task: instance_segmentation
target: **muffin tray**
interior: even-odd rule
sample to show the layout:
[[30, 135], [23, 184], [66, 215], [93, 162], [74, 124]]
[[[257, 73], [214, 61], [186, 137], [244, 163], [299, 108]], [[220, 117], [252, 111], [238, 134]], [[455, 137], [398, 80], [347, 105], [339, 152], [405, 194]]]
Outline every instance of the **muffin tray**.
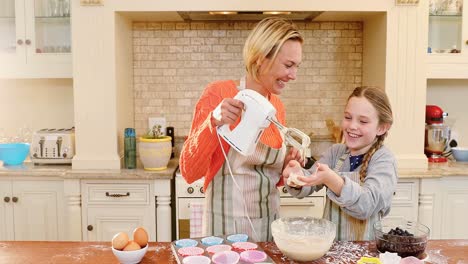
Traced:
[[[171, 242], [171, 248], [178, 264], [202, 263], [234, 263], [232, 262], [224, 262], [223, 260], [235, 258], [239, 259], [237, 263], [241, 264], [260, 263], [264, 264], [269, 263], [275, 263], [263, 250], [258, 244], [254, 242], [245, 234], [232, 234], [234, 235], [218, 236], [213, 236], [196, 238], [182, 239]], [[204, 256], [205, 262], [199, 259], [195, 259], [191, 256]], [[209, 258], [212, 262], [207, 262]]]

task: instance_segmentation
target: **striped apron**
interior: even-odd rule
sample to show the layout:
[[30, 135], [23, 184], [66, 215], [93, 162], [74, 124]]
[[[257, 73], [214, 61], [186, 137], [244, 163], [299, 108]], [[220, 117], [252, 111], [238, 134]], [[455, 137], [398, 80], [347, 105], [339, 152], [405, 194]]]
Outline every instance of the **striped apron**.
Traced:
[[[270, 228], [273, 221], [278, 218], [280, 205], [279, 192], [276, 186], [280, 179], [283, 165], [286, 154], [286, 148], [283, 137], [283, 143], [281, 149], [275, 149], [268, 146], [259, 141], [253, 154], [248, 156], [243, 156], [231, 147], [228, 153], [228, 158], [209, 184], [205, 193], [205, 202], [203, 218], [203, 232], [205, 236], [212, 235], [224, 235], [240, 233], [248, 234], [253, 241], [271, 241], [272, 237]], [[245, 76], [240, 81], [239, 90], [245, 89]], [[227, 161], [232, 168], [232, 177], [228, 168]]]
[[283, 163], [286, 153], [286, 148], [284, 144], [280, 149], [274, 149], [260, 142], [259, 142], [253, 155], [244, 156], [231, 148], [228, 154], [228, 161], [232, 169], [233, 177], [229, 173], [226, 162], [213, 179], [206, 190], [203, 220], [203, 227], [204, 235], [224, 235], [240, 233], [248, 234], [253, 241], [271, 241], [272, 237], [270, 228], [273, 221], [278, 218], [280, 205], [279, 192], [276, 186], [280, 179]]
[[[336, 240], [341, 241], [347, 241], [370, 240], [374, 239], [373, 230], [373, 224], [380, 220], [380, 214], [376, 214], [372, 216], [366, 220], [359, 220], [347, 214], [346, 212], [342, 211], [340, 206], [333, 202], [327, 197], [324, 212], [323, 218], [327, 219], [331, 221], [337, 225], [337, 229]], [[349, 151], [340, 157], [337, 161], [335, 165], [334, 170], [337, 174], [350, 179], [355, 182], [360, 183], [360, 177], [359, 173], [360, 165], [356, 170], [352, 172], [341, 172], [345, 160], [349, 158]], [[353, 222], [359, 221], [361, 225], [364, 225], [364, 231], [362, 237], [357, 237], [355, 227], [354, 229]]]

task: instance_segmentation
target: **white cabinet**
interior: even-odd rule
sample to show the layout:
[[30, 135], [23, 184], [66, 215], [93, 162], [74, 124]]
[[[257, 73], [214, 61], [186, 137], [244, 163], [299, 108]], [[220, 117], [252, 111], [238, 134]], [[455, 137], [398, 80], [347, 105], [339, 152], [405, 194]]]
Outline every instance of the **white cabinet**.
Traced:
[[400, 179], [397, 184], [396, 189], [394, 193], [392, 201], [392, 205], [390, 213], [385, 218], [401, 218], [406, 220], [417, 221], [418, 219], [419, 179]]
[[0, 3], [0, 78], [72, 78], [71, 47], [70, 6], [70, 0], [2, 0]]
[[0, 192], [2, 199], [0, 207], [0, 240], [32, 240], [45, 241], [64, 240], [63, 230], [64, 230], [62, 219], [63, 215], [63, 182], [59, 181], [0, 180]]
[[453, 176], [449, 177], [422, 179], [421, 182], [420, 203], [419, 210], [419, 221], [429, 227], [431, 231], [431, 239], [459, 239], [468, 237], [468, 226], [465, 221], [468, 217], [468, 176]]
[[427, 78], [432, 79], [457, 78], [468, 78], [468, 4], [463, 2], [463, 0], [444, 1], [436, 0], [429, 0], [427, 4], [428, 6], [428, 57]]
[[155, 198], [152, 189], [153, 184], [151, 182], [119, 181], [118, 183], [102, 181], [82, 181], [82, 207], [83, 241], [110, 241], [115, 234], [119, 232], [127, 232], [131, 238], [132, 230], [139, 226], [143, 226], [148, 232], [150, 241], [156, 241], [155, 202]]

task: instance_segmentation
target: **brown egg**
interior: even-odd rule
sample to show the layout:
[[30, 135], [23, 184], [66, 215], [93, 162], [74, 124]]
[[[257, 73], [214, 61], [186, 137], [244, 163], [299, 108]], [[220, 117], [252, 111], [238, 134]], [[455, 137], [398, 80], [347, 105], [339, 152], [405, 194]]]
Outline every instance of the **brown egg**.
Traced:
[[144, 228], [142, 227], [138, 227], [134, 229], [133, 234], [133, 240], [137, 243], [142, 247], [144, 247], [147, 245], [148, 241], [148, 234]]
[[120, 232], [115, 235], [114, 236], [112, 240], [112, 246], [115, 248], [113, 249], [121, 250], [128, 244], [129, 240], [129, 238], [127, 234], [123, 232]]
[[124, 251], [132, 251], [141, 249], [141, 248], [135, 241], [131, 240], [130, 240], [123, 250]]

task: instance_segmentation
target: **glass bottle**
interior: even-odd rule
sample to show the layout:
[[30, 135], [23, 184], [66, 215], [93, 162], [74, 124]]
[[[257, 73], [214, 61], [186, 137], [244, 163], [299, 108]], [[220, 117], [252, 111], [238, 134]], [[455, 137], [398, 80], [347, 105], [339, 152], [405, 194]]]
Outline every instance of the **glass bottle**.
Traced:
[[124, 137], [124, 167], [127, 169], [135, 169], [136, 167], [136, 144], [135, 129], [133, 128], [125, 128]]

